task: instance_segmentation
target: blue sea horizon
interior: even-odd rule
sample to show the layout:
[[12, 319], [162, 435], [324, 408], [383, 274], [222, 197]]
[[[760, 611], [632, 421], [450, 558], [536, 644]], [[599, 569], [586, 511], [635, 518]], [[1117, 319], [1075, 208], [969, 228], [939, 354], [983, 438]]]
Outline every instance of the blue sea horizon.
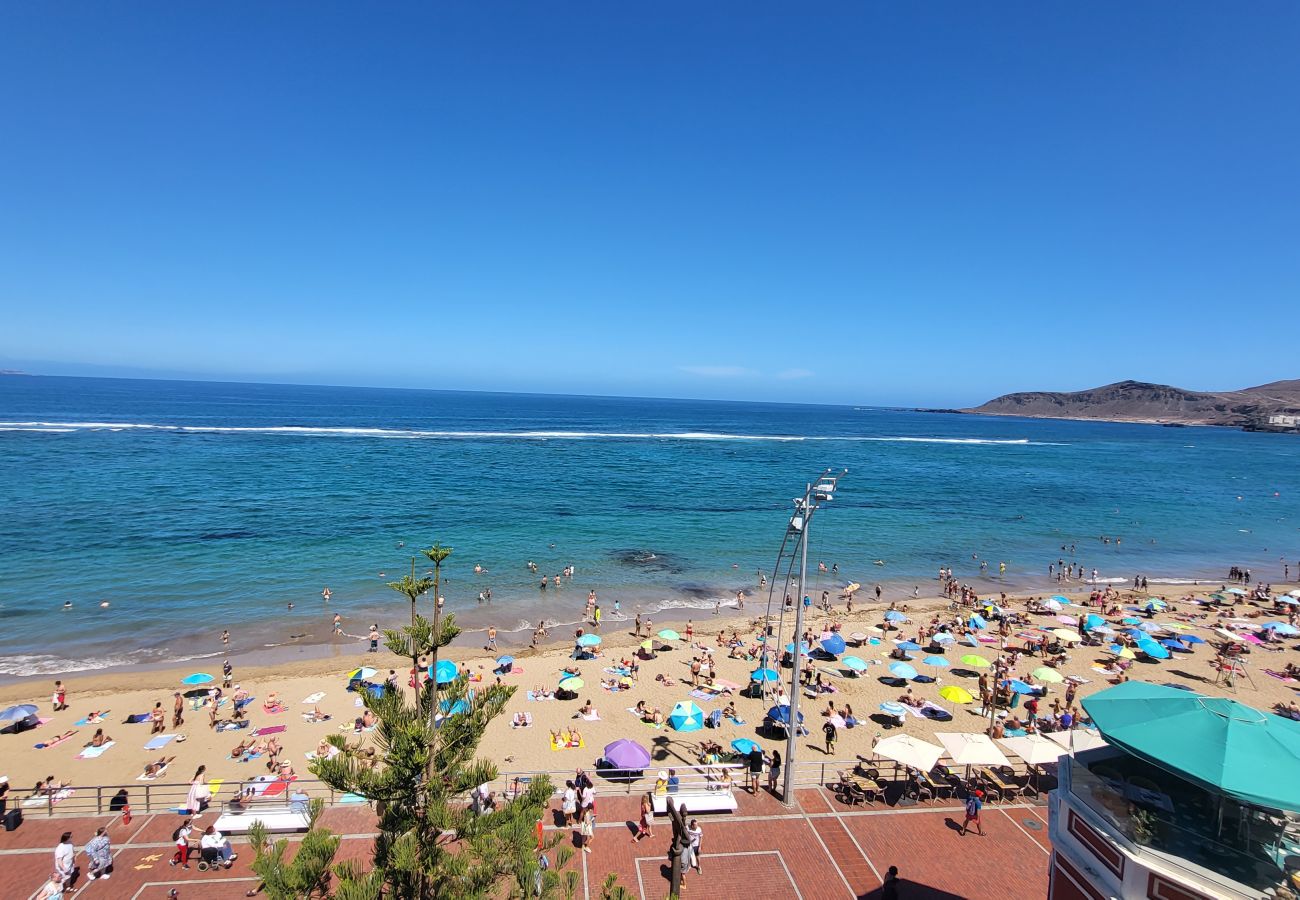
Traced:
[[[1230, 430], [972, 416], [867, 407], [5, 375], [0, 380], [0, 552], [0, 675], [21, 675], [166, 661], [225, 651], [218, 635], [229, 628], [232, 653], [328, 637], [332, 613], [343, 613], [348, 633], [400, 621], [407, 609], [384, 583], [409, 571], [411, 552], [436, 540], [454, 547], [444, 594], [465, 625], [527, 632], [539, 621], [576, 622], [591, 589], [607, 612], [687, 618], [756, 591], [758, 571], [771, 572], [793, 497], [823, 468], [848, 469], [835, 502], [817, 516], [809, 557], [840, 569], [810, 577], [809, 592], [832, 591], [850, 581], [884, 585], [887, 599], [934, 592], [940, 565], [987, 590], [1047, 590], [1047, 565], [1063, 558], [1116, 583], [1145, 574], [1155, 594], [1183, 580], [1221, 579], [1230, 565], [1249, 566], [1260, 580], [1282, 580], [1282, 558], [1295, 569], [1300, 552], [1300, 448], [1293, 437]], [[542, 592], [539, 574], [556, 575], [571, 564], [577, 574]], [[491, 607], [476, 598], [490, 587]]]

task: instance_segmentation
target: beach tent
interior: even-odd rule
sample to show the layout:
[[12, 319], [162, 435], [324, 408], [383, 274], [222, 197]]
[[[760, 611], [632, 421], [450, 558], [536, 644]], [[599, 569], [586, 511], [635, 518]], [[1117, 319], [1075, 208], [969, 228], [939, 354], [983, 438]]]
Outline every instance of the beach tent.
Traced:
[[[767, 717], [778, 723], [784, 725], [789, 724], [790, 718], [790, 709], [789, 705], [781, 704], [770, 708], [767, 713]], [[798, 721], [801, 725], [804, 720], [804, 716], [801, 711], [798, 715]]]
[[605, 746], [603, 754], [605, 761], [615, 768], [619, 769], [635, 771], [643, 770], [649, 767], [651, 760], [650, 751], [635, 742], [628, 739], [619, 739]]
[[986, 734], [978, 733], [951, 733], [941, 732], [935, 734], [945, 749], [949, 758], [957, 765], [1010, 765], [1009, 761]]
[[906, 734], [900, 734], [883, 739], [872, 749], [875, 756], [884, 758], [923, 772], [928, 772], [933, 769], [944, 751], [942, 747]]
[[1105, 739], [1156, 766], [1175, 773], [1211, 791], [1223, 793], [1242, 802], [1272, 809], [1300, 811], [1300, 781], [1285, 774], [1300, 771], [1300, 723], [1262, 712], [1227, 698], [1213, 697], [1137, 681], [1124, 683], [1084, 698], [1082, 704]]
[[680, 701], [673, 708], [668, 717], [668, 723], [677, 731], [687, 732], [702, 729], [704, 716], [701, 709], [692, 701]]
[[1050, 601], [1055, 601], [1059, 603], [1068, 605], [1072, 602], [1068, 598], [1062, 595], [1053, 595], [1050, 599]]

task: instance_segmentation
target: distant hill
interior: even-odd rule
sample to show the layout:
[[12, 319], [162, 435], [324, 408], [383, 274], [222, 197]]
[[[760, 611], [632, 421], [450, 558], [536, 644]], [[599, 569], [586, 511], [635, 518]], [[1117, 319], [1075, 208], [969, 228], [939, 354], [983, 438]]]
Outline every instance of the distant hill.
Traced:
[[1078, 392], [1020, 392], [1000, 396], [978, 407], [960, 410], [965, 413], [1050, 418], [1081, 419], [1185, 425], [1212, 425], [1241, 427], [1251, 429], [1268, 429], [1268, 416], [1278, 414], [1300, 416], [1300, 378], [1226, 392], [1195, 392], [1171, 386], [1129, 380]]

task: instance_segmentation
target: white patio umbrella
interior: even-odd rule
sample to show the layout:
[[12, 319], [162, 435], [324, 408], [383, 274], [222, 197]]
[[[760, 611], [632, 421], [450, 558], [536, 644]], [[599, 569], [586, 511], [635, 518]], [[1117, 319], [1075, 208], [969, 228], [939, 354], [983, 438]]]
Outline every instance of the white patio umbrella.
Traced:
[[1072, 749], [1076, 753], [1107, 746], [1108, 742], [1094, 732], [1080, 729], [1075, 729], [1067, 732], [1054, 732], [1047, 735], [1049, 739], [1067, 749]]
[[1041, 734], [1031, 734], [1020, 737], [1002, 738], [997, 741], [1019, 757], [1029, 766], [1037, 766], [1056, 762], [1065, 751], [1062, 747]]
[[943, 745], [947, 754], [954, 764], [967, 766], [976, 765], [988, 765], [1009, 766], [1010, 762], [987, 735], [971, 733], [936, 733], [936, 736]]
[[945, 750], [941, 747], [907, 734], [900, 734], [883, 739], [874, 747], [874, 754], [927, 773], [933, 768]]

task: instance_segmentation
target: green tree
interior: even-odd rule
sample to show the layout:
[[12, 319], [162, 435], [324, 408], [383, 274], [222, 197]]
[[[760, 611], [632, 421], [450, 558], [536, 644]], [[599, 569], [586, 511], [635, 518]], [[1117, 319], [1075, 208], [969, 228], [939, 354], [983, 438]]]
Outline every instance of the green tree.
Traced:
[[[376, 873], [360, 874], [351, 863], [333, 864], [341, 838], [316, 824], [324, 802], [317, 798], [310, 803], [309, 828], [292, 860], [286, 860], [288, 840], [271, 841], [260, 821], [249, 830], [250, 842], [257, 856], [250, 867], [261, 879], [261, 891], [271, 900], [315, 900], [319, 898], [335, 897], [341, 900], [371, 900], [380, 896], [381, 883]], [[339, 879], [337, 885], [331, 885], [334, 875]]]
[[[379, 822], [374, 848], [374, 872], [384, 887], [384, 897], [399, 900], [484, 897], [501, 893], [503, 879], [512, 880], [516, 895], [531, 894], [539, 872], [535, 852], [535, 827], [547, 806], [553, 789], [545, 777], [535, 778], [511, 800], [501, 800], [496, 811], [474, 814], [464, 799], [474, 788], [498, 778], [495, 766], [474, 756], [489, 721], [501, 714], [515, 687], [494, 685], [471, 690], [466, 680], [458, 678], [440, 692], [433, 681], [416, 689], [413, 700], [402, 691], [385, 690], [378, 698], [365, 692], [361, 699], [379, 720], [372, 738], [382, 754], [382, 763], [371, 767], [345, 737], [336, 734], [328, 740], [342, 751], [332, 759], [316, 760], [311, 767], [314, 774], [337, 791], [351, 792], [374, 802]], [[417, 613], [411, 626], [386, 632], [386, 646], [395, 654], [432, 659], [459, 634], [453, 615], [442, 616], [436, 627]], [[554, 883], [542, 873], [545, 889]]]

